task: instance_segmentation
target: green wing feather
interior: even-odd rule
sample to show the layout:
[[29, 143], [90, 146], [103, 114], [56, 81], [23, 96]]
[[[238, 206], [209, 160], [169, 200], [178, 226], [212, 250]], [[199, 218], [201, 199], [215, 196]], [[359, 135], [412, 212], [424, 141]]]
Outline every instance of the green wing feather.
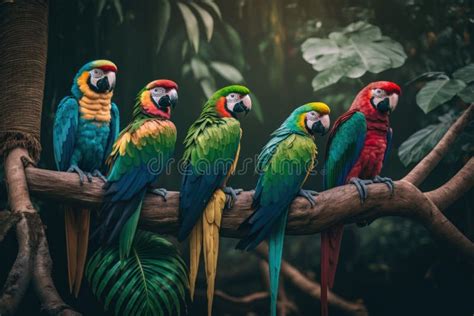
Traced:
[[121, 252], [124, 257], [128, 255], [135, 233], [141, 208], [141, 204], [147, 187], [155, 184], [173, 154], [176, 140], [176, 130], [172, 122], [163, 120], [149, 119], [144, 119], [132, 123], [123, 131], [114, 145], [111, 157], [111, 168], [108, 178], [102, 211], [104, 220], [99, 229], [102, 240], [110, 245], [119, 237]]
[[330, 136], [326, 150], [325, 170], [324, 179], [324, 185], [325, 189], [331, 188], [345, 184], [347, 176], [359, 157], [362, 150], [365, 139], [367, 128], [366, 120], [364, 114], [360, 112], [350, 112], [340, 117], [336, 122]]
[[192, 126], [185, 140], [185, 151], [184, 158], [186, 165], [185, 173], [180, 191], [180, 218], [181, 224], [178, 239], [183, 241], [188, 235], [201, 215], [203, 211], [214, 191], [222, 185], [236, 157], [241, 135], [240, 124], [235, 118], [226, 118], [217, 120], [205, 119]]

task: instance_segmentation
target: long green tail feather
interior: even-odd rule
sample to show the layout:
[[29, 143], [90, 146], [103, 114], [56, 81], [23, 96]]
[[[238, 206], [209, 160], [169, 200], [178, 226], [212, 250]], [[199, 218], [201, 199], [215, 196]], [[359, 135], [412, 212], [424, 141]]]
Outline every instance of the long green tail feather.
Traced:
[[288, 212], [287, 210], [277, 221], [269, 238], [269, 259], [268, 257], [269, 265], [270, 284], [271, 298], [271, 316], [277, 316], [277, 301], [279, 285], [279, 279], [282, 257], [283, 248]]
[[130, 252], [132, 246], [138, 223], [141, 211], [143, 199], [138, 205], [135, 211], [123, 227], [119, 237], [120, 257], [122, 261], [129, 256]]

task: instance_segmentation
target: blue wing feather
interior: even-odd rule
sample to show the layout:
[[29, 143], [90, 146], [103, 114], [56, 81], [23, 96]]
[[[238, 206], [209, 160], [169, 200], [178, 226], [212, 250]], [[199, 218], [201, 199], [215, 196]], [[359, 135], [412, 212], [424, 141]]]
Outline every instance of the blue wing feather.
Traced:
[[53, 130], [53, 140], [54, 156], [57, 170], [66, 171], [70, 166], [74, 150], [76, 134], [78, 123], [79, 108], [77, 100], [72, 97], [66, 97], [61, 100], [56, 113]]

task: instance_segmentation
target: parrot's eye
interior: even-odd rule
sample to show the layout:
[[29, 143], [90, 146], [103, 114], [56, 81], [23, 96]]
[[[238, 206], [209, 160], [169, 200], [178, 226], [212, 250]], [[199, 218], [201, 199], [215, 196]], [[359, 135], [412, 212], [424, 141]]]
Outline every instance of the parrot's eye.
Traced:
[[96, 77], [101, 77], [105, 74], [104, 73], [101, 69], [93, 69], [91, 73], [92, 73], [92, 76], [98, 78]]
[[384, 90], [377, 88], [378, 89], [374, 89], [373, 92], [375, 96], [380, 97], [384, 95], [385, 94]]
[[308, 114], [311, 119], [315, 119], [319, 117], [317, 116], [319, 116], [317, 112], [313, 111], [309, 112]]
[[233, 100], [237, 99], [238, 95], [234, 93], [230, 93], [232, 94], [229, 94], [229, 98], [232, 100]]
[[151, 90], [153, 95], [161, 95], [166, 93], [164, 92], [166, 92], [164, 88], [160, 87], [156, 87]]

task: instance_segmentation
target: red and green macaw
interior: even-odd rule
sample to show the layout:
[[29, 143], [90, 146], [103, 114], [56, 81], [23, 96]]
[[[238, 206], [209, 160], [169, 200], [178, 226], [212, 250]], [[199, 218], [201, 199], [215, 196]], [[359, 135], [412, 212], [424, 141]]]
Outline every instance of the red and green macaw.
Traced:
[[166, 200], [167, 191], [156, 187], [159, 177], [165, 169], [174, 152], [177, 134], [175, 126], [170, 120], [172, 108], [176, 105], [178, 98], [178, 86], [174, 81], [162, 79], [150, 82], [138, 94], [133, 113], [133, 120], [120, 134], [114, 145], [109, 159], [110, 169], [105, 186], [104, 200], [100, 214], [101, 220], [100, 226], [93, 234], [99, 237], [101, 244], [110, 245], [118, 240], [121, 259], [128, 256], [132, 245], [137, 226], [144, 197], [147, 191], [161, 196]]
[[301, 189], [314, 166], [317, 153], [317, 148], [315, 142], [315, 137], [318, 133], [323, 135], [329, 130], [330, 122], [329, 114], [331, 109], [325, 104], [320, 102], [312, 102], [296, 108], [280, 127], [271, 134], [272, 138], [264, 147], [258, 158], [257, 170], [260, 174], [255, 191], [253, 202], [254, 213], [242, 223], [241, 228], [248, 231], [247, 236], [238, 243], [237, 249], [253, 250], [263, 240], [268, 239], [269, 247], [269, 266], [271, 297], [271, 315], [276, 316], [277, 310], [277, 301], [279, 277], [282, 257], [283, 245], [289, 206], [297, 196], [304, 196], [313, 207], [315, 203], [313, 195], [317, 192]]
[[[379, 176], [381, 169], [391, 147], [392, 131], [389, 125], [389, 115], [396, 107], [401, 90], [396, 83], [385, 81], [371, 83], [359, 92], [348, 111], [339, 117], [335, 123], [330, 133], [327, 146], [324, 185], [324, 190], [350, 183], [356, 185], [362, 204], [367, 197], [367, 185], [373, 183], [385, 183], [393, 193], [393, 180]], [[334, 282], [343, 230], [343, 225], [337, 225], [321, 233], [321, 297], [322, 315], [328, 315], [327, 302], [327, 295], [328, 287], [332, 288]]]
[[235, 169], [239, 154], [241, 134], [240, 124], [237, 118], [237, 114], [250, 111], [251, 107], [250, 91], [245, 86], [233, 85], [221, 89], [214, 93], [204, 106], [200, 116], [191, 126], [184, 142], [185, 148], [184, 158], [185, 169], [180, 192], [180, 226], [178, 238], [181, 242], [190, 235], [190, 285], [191, 297], [193, 297], [202, 244], [204, 254], [205, 268], [208, 287], [207, 293], [208, 303], [208, 314], [211, 315], [214, 290], [219, 242], [219, 231], [222, 214], [225, 204], [230, 208], [239, 191], [226, 186], [227, 180]]
[[[86, 178], [91, 183], [93, 175], [105, 179], [102, 174], [105, 166], [105, 161], [119, 132], [119, 112], [117, 106], [111, 101], [115, 85], [117, 66], [109, 60], [96, 60], [86, 64], [76, 73], [71, 90], [72, 95], [62, 99], [56, 113], [53, 130], [53, 142], [55, 162], [58, 170], [63, 171], [78, 173], [81, 186]], [[68, 206], [65, 210], [65, 225], [67, 248], [68, 278], [70, 291], [77, 297], [80, 289], [88, 247], [90, 218], [90, 212], [87, 208], [74, 209]]]

